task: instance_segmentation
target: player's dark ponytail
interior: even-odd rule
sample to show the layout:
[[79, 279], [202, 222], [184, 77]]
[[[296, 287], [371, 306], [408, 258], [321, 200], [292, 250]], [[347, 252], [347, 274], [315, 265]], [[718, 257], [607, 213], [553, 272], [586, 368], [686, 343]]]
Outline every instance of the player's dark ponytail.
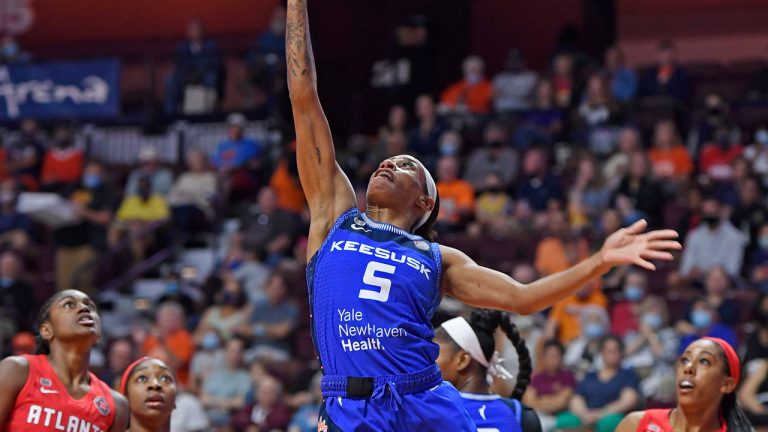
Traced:
[[509, 314], [493, 310], [476, 310], [472, 312], [469, 321], [470, 325], [475, 331], [486, 359], [490, 360], [495, 350], [494, 333], [499, 326], [512, 343], [516, 350], [518, 357], [519, 370], [516, 379], [516, 385], [512, 392], [511, 397], [515, 399], [521, 399], [531, 381], [532, 369], [532, 363], [529, 351], [524, 340], [520, 334], [517, 328], [511, 320]]
[[440, 199], [438, 194], [435, 200], [435, 204], [433, 209], [429, 217], [422, 226], [413, 233], [423, 238], [432, 242], [436, 241], [437, 237], [437, 233], [434, 228], [438, 215], [440, 208]]

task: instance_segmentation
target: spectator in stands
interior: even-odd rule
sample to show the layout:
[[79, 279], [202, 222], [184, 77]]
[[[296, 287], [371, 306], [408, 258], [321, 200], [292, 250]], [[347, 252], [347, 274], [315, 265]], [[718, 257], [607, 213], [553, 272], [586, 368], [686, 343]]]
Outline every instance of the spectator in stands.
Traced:
[[112, 389], [119, 389], [120, 381], [123, 374], [126, 369], [136, 358], [136, 349], [131, 339], [127, 338], [117, 338], [109, 343], [107, 362], [107, 367], [98, 375], [100, 379], [109, 385]]
[[577, 89], [574, 66], [574, 61], [573, 56], [569, 53], [563, 52], [555, 55], [552, 61], [552, 69], [551, 80], [553, 89], [555, 105], [562, 109], [567, 109], [571, 107], [576, 100], [575, 96]]
[[273, 110], [284, 92], [285, 82], [285, 49], [286, 9], [281, 5], [277, 5], [272, 13], [269, 28], [258, 36], [255, 45], [246, 56], [246, 63], [248, 67], [248, 81], [251, 86], [249, 90], [253, 92], [249, 105], [257, 109], [264, 107], [268, 113]]
[[143, 177], [149, 177], [151, 186], [152, 193], [160, 195], [164, 197], [168, 195], [173, 184], [173, 174], [171, 170], [162, 166], [160, 163], [158, 151], [156, 147], [151, 145], [145, 145], [140, 148], [137, 156], [138, 168], [131, 171], [127, 180], [124, 193], [126, 196], [137, 194], [139, 189], [139, 180]]
[[614, 152], [602, 165], [602, 172], [605, 179], [612, 188], [616, 188], [628, 171], [629, 164], [632, 154], [643, 151], [643, 146], [642, 139], [639, 132], [635, 127], [629, 126], [624, 126], [618, 134], [618, 151]]
[[544, 150], [540, 148], [531, 148], [525, 154], [523, 159], [521, 177], [517, 184], [516, 199], [526, 201], [534, 211], [539, 212], [543, 211], [555, 204], [561, 204], [564, 197], [563, 192], [557, 177], [549, 172], [549, 167], [546, 154]]
[[707, 272], [704, 282], [704, 298], [712, 308], [716, 311], [718, 322], [735, 328], [735, 327], [741, 323], [741, 312], [737, 301], [732, 298], [732, 290], [731, 281], [723, 266], [715, 266]]
[[179, 232], [186, 232], [193, 227], [203, 225], [201, 221], [209, 221], [213, 219], [214, 215], [213, 201], [216, 196], [218, 187], [216, 175], [210, 171], [206, 154], [198, 149], [193, 149], [187, 152], [185, 160], [188, 168], [178, 177], [171, 187], [168, 197], [168, 203], [171, 207], [174, 221]]
[[625, 358], [622, 364], [625, 368], [632, 368], [642, 377], [640, 388], [643, 396], [652, 400], [665, 403], [674, 401], [677, 387], [674, 381], [674, 371], [673, 364], [678, 353], [679, 337], [676, 331], [670, 324], [668, 309], [666, 302], [661, 296], [649, 296], [639, 306], [639, 323], [638, 330], [627, 332], [623, 338], [625, 346]]
[[487, 174], [484, 182], [477, 190], [479, 193], [477, 197], [474, 212], [480, 232], [498, 236], [504, 235], [507, 231], [511, 221], [509, 219], [513, 209], [513, 202], [511, 197], [505, 192], [505, 188], [500, 175], [491, 172]]
[[756, 239], [757, 245], [750, 256], [748, 264], [748, 274], [751, 282], [757, 284], [762, 293], [768, 293], [768, 221], [761, 225]]
[[197, 20], [192, 20], [187, 24], [186, 39], [179, 44], [175, 53], [175, 69], [166, 81], [165, 110], [167, 115], [176, 115], [180, 103], [186, 102], [185, 90], [190, 86], [199, 86], [215, 92], [221, 84], [221, 66], [219, 50], [215, 41], [205, 37], [202, 23]]
[[610, 307], [611, 325], [610, 332], [622, 338], [632, 332], [637, 333], [640, 329], [640, 325], [642, 305], [647, 293], [647, 278], [645, 274], [639, 271], [631, 271], [625, 275], [623, 290], [623, 300], [615, 303]]
[[84, 154], [81, 149], [74, 147], [74, 139], [71, 129], [64, 127], [60, 127], [55, 130], [53, 137], [53, 147], [46, 150], [43, 160], [41, 175], [41, 180], [42, 188], [47, 191], [60, 193], [67, 189], [76, 185], [80, 180], [82, 176], [84, 167]]
[[753, 315], [755, 319], [754, 326], [754, 330], [747, 338], [743, 360], [743, 364], [746, 365], [753, 361], [758, 360], [758, 361], [768, 359], [768, 293], [763, 292], [754, 304]]
[[170, 426], [172, 432], [198, 432], [210, 430], [210, 423], [203, 405], [201, 401], [196, 394], [189, 391], [180, 383], [176, 383], [177, 391], [175, 402], [175, 408], [171, 415]]
[[708, 271], [717, 266], [722, 266], [730, 277], [738, 275], [741, 269], [744, 249], [747, 243], [746, 237], [740, 232], [724, 217], [724, 213], [719, 202], [711, 198], [707, 198], [702, 205], [702, 223], [697, 227], [689, 232], [686, 238], [679, 271], [682, 276], [691, 279], [699, 279]]
[[176, 372], [178, 381], [185, 385], [188, 383], [189, 373], [189, 366], [194, 350], [194, 342], [192, 336], [185, 328], [184, 309], [180, 304], [173, 302], [166, 302], [159, 305], [156, 310], [155, 323], [148, 334], [138, 334], [137, 341], [146, 355], [156, 356], [152, 351], [159, 351], [168, 356], [169, 364]]
[[227, 276], [223, 278], [222, 288], [214, 294], [214, 301], [213, 305], [207, 307], [194, 333], [194, 339], [197, 344], [201, 344], [206, 336], [213, 331], [227, 342], [233, 336], [235, 332], [242, 324], [245, 317], [244, 307], [247, 299], [238, 280], [231, 276]]
[[680, 342], [680, 352], [692, 342], [702, 337], [714, 337], [723, 339], [733, 346], [737, 346], [737, 339], [734, 330], [729, 326], [719, 322], [717, 310], [714, 306], [710, 305], [706, 298], [700, 298], [693, 301], [687, 321], [683, 320], [677, 323], [678, 332], [682, 335]]
[[579, 310], [579, 319], [581, 332], [577, 337], [568, 343], [563, 359], [564, 365], [575, 372], [579, 376], [583, 376], [584, 373], [600, 365], [600, 348], [601, 338], [609, 334], [610, 324], [610, 320], [607, 311], [604, 307], [593, 305], [584, 305]]
[[474, 150], [469, 157], [464, 175], [464, 179], [471, 183], [475, 190], [480, 190], [489, 173], [495, 173], [500, 177], [502, 189], [510, 188], [517, 175], [519, 162], [517, 153], [509, 147], [505, 127], [499, 123], [491, 122], [485, 127], [483, 141], [484, 146]]
[[298, 175], [295, 144], [291, 143], [284, 151], [269, 181], [269, 185], [276, 194], [278, 208], [292, 213], [296, 215], [301, 215], [307, 207], [306, 200]]
[[239, 330], [241, 335], [254, 341], [251, 348], [247, 354], [247, 359], [262, 358], [271, 359], [277, 361], [283, 361], [289, 358], [291, 348], [287, 339], [295, 327], [298, 319], [298, 307], [288, 299], [285, 279], [282, 274], [275, 272], [270, 277], [265, 287], [266, 299], [251, 306], [246, 313], [247, 318]]
[[744, 149], [744, 157], [749, 161], [754, 174], [759, 176], [763, 179], [763, 185], [764, 187], [768, 186], [768, 125], [762, 124], [755, 129], [753, 136], [752, 144]]
[[400, 105], [394, 105], [390, 107], [387, 123], [379, 129], [379, 133], [380, 139], [385, 140], [388, 134], [398, 133], [403, 134], [407, 134], [408, 118], [408, 113], [404, 106]]
[[585, 154], [578, 158], [577, 172], [568, 192], [568, 212], [571, 224], [575, 228], [590, 226], [609, 205], [612, 192], [598, 168], [596, 160], [590, 154]]
[[523, 397], [523, 403], [536, 411], [539, 417], [544, 432], [550, 432], [554, 430], [556, 416], [567, 409], [576, 386], [576, 382], [572, 371], [564, 367], [562, 360], [564, 352], [564, 346], [556, 340], [550, 339], [544, 343], [540, 362], [533, 373], [531, 383]]
[[438, 180], [436, 184], [437, 190], [440, 197], [440, 208], [436, 223], [448, 231], [457, 231], [463, 229], [474, 216], [475, 200], [475, 192], [471, 184], [459, 177], [460, 169], [460, 162], [458, 158], [453, 156], [442, 156], [438, 162], [438, 170], [437, 174]]
[[262, 170], [262, 159], [264, 151], [260, 143], [244, 136], [247, 120], [241, 113], [234, 113], [227, 116], [228, 138], [220, 143], [212, 159], [214, 166], [225, 178], [225, 187], [229, 192], [235, 202], [253, 195], [266, 181], [265, 174]]
[[11, 350], [10, 355], [15, 356], [30, 355], [34, 355], [36, 351], [36, 345], [34, 333], [23, 331], [16, 334], [11, 338], [10, 345]]
[[31, 59], [31, 54], [28, 52], [23, 50], [15, 36], [9, 33], [4, 36], [0, 42], [0, 64], [8, 65], [13, 64], [20, 64], [29, 62]]
[[208, 329], [200, 338], [190, 363], [190, 373], [187, 388], [194, 393], [198, 394], [203, 382], [212, 371], [222, 369], [226, 367], [226, 355], [221, 338], [215, 329]]
[[730, 106], [720, 93], [712, 92], [705, 96], [703, 105], [703, 112], [700, 114], [701, 118], [689, 129], [688, 143], [689, 151], [693, 154], [700, 155], [702, 148], [705, 144], [715, 142], [715, 134], [718, 130], [724, 129], [731, 139], [739, 137], [740, 133], [730, 114]]
[[590, 255], [589, 244], [583, 236], [570, 228], [564, 211], [549, 211], [547, 223], [548, 229], [547, 236], [537, 244], [534, 265], [537, 271], [542, 277], [557, 273], [572, 266], [585, 259]]
[[745, 365], [745, 373], [743, 373], [743, 380], [738, 392], [738, 399], [752, 425], [756, 431], [765, 431], [768, 427], [768, 359], [757, 359]]
[[[56, 247], [56, 279], [57, 289], [64, 290], [76, 288], [85, 292], [89, 292], [93, 282], [94, 268], [83, 266], [92, 261], [98, 253], [105, 250], [107, 246], [107, 228], [111, 222], [115, 203], [113, 192], [106, 182], [104, 169], [100, 163], [92, 161], [86, 165], [81, 186], [66, 195], [74, 209], [74, 214], [82, 220], [76, 225], [60, 228], [54, 231], [54, 243]], [[74, 276], [77, 276], [78, 281], [75, 285]]]
[[138, 179], [137, 192], [124, 198], [116, 214], [115, 220], [109, 230], [109, 244], [114, 247], [123, 238], [127, 236], [131, 239], [131, 245], [134, 259], [137, 263], [143, 260], [149, 246], [153, 244], [156, 238], [156, 233], [150, 231], [152, 227], [168, 220], [171, 214], [165, 197], [156, 192], [152, 191], [150, 176], [144, 176]]
[[27, 190], [37, 190], [39, 186], [39, 181], [43, 158], [45, 150], [45, 138], [43, 133], [39, 131], [38, 124], [35, 120], [29, 119], [24, 119], [21, 123], [20, 130], [18, 136], [5, 146], [6, 155], [5, 168], [9, 174], [23, 184]]
[[[630, 213], [635, 211], [639, 213], [638, 217], [646, 217], [650, 226], [657, 226], [660, 221], [664, 197], [661, 187], [651, 176], [649, 170], [649, 161], [643, 152], [635, 152], [630, 157], [628, 171], [619, 184], [613, 195], [613, 206], [622, 210], [625, 221], [630, 218]], [[621, 205], [621, 199], [631, 207], [628, 209]]]
[[590, 427], [599, 432], [606, 432], [613, 431], [626, 413], [632, 410], [636, 405], [639, 399], [638, 388], [638, 378], [633, 370], [621, 368], [623, 345], [620, 338], [609, 334], [601, 342], [600, 352], [603, 360], [603, 366], [595, 372], [590, 372], [578, 383], [576, 392], [570, 402], [570, 411], [558, 416], [556, 426], [560, 429], [566, 429]]
[[0, 254], [0, 317], [0, 343], [4, 343], [14, 334], [19, 331], [34, 331], [34, 319], [37, 309], [37, 304], [32, 287], [25, 282], [22, 277], [23, 266], [20, 257], [13, 252], [7, 251]]
[[432, 96], [427, 94], [422, 94], [416, 99], [415, 106], [416, 125], [410, 130], [408, 149], [422, 158], [434, 157], [438, 152], [438, 142], [441, 136], [449, 127], [437, 116], [435, 102]]
[[243, 355], [245, 344], [240, 338], [233, 338], [226, 343], [226, 363], [223, 367], [212, 370], [203, 381], [200, 396], [201, 402], [205, 408], [211, 424], [215, 431], [229, 431], [233, 413], [243, 407], [245, 403], [245, 396], [250, 386], [250, 376], [243, 366]]
[[[275, 378], [271, 376], [266, 376], [262, 378], [256, 391], [256, 401], [248, 405], [237, 413], [233, 419], [233, 425], [240, 430], [250, 430], [262, 431], [285, 430], [288, 426], [291, 419], [291, 413], [288, 407], [283, 403], [283, 388], [281, 383]], [[318, 427], [318, 423], [315, 421], [315, 431]]]
[[252, 206], [244, 217], [241, 225], [244, 238], [244, 245], [250, 249], [254, 249], [260, 260], [271, 266], [275, 265], [282, 259], [290, 255], [294, 242], [303, 229], [299, 217], [293, 213], [277, 208], [277, 198], [271, 188], [264, 187], [259, 191], [256, 206]]
[[624, 52], [618, 45], [614, 45], [606, 50], [604, 57], [604, 66], [603, 73], [609, 81], [609, 85], [611, 94], [616, 101], [620, 103], [628, 103], [633, 99], [636, 93], [638, 84], [638, 79], [634, 70], [625, 64]]
[[730, 220], [733, 225], [743, 233], [748, 236], [749, 242], [745, 256], [749, 258], [757, 247], [760, 227], [763, 223], [768, 222], [768, 209], [763, 198], [763, 192], [759, 179], [750, 175], [743, 180], [737, 185], [739, 198], [738, 202], [730, 215]]
[[490, 111], [493, 94], [493, 88], [491, 82], [484, 76], [485, 72], [485, 63], [481, 57], [475, 55], [467, 57], [462, 63], [463, 79], [451, 85], [442, 92], [440, 106], [440, 110], [447, 113], [460, 114], [466, 113], [477, 114], [485, 114]]
[[621, 115], [618, 107], [610, 95], [607, 83], [602, 75], [595, 73], [587, 80], [585, 93], [583, 99], [579, 105], [576, 112], [575, 124], [572, 133], [575, 141], [586, 144], [592, 153], [598, 156], [605, 156], [613, 152], [615, 144], [615, 127]]
[[564, 344], [568, 344], [579, 336], [582, 332], [581, 325], [581, 308], [588, 306], [597, 306], [605, 309], [608, 305], [608, 300], [599, 288], [599, 282], [593, 282], [587, 285], [574, 295], [556, 304], [552, 309], [549, 315], [544, 335], [546, 339], [556, 338]]
[[687, 150], [684, 146], [673, 121], [668, 119], [657, 122], [654, 129], [653, 146], [648, 152], [648, 157], [651, 161], [652, 171], [657, 180], [673, 182], [678, 183], [687, 180], [693, 170], [693, 164], [690, 156]]
[[699, 160], [699, 170], [706, 175], [712, 180], [718, 182], [727, 182], [732, 180], [734, 174], [732, 168], [733, 161], [741, 156], [743, 149], [740, 144], [733, 142], [726, 129], [719, 129], [714, 133], [713, 142], [704, 145]]
[[529, 109], [531, 96], [538, 80], [538, 74], [530, 70], [525, 67], [525, 62], [520, 51], [516, 49], [512, 49], [508, 55], [505, 64], [505, 70], [497, 74], [493, 79], [493, 87], [494, 109], [497, 114], [503, 115], [515, 113]]
[[12, 179], [8, 179], [0, 183], [0, 246], [13, 249], [21, 253], [26, 253], [31, 242], [38, 237], [32, 220], [25, 214], [18, 212], [18, 203], [21, 184]]
[[318, 372], [313, 378], [309, 390], [309, 400], [300, 406], [293, 416], [286, 432], [316, 432], [318, 427], [318, 421], [321, 403], [323, 399], [320, 389], [320, 385], [322, 373]]
[[638, 94], [642, 97], [655, 96], [666, 96], [680, 103], [686, 103], [690, 97], [691, 91], [691, 81], [687, 72], [677, 63], [677, 51], [674, 43], [670, 40], [661, 40], [657, 46], [657, 64], [649, 70], [645, 71], [641, 77], [638, 90]]
[[520, 122], [513, 138], [514, 147], [522, 151], [534, 146], [547, 146], [553, 144], [562, 130], [564, 113], [555, 104], [554, 92], [552, 81], [541, 78], [536, 86], [531, 110], [521, 116]]

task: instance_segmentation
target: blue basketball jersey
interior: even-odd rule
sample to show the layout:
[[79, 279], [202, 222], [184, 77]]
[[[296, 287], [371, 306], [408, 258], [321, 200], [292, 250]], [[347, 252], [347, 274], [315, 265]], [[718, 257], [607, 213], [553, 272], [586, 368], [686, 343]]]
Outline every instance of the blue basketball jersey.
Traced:
[[440, 300], [441, 258], [438, 245], [391, 225], [373, 221], [357, 209], [350, 209], [338, 219], [325, 241], [308, 265], [307, 278], [312, 315], [313, 337], [325, 375], [354, 376], [366, 376], [399, 375], [423, 370], [435, 364], [439, 348], [432, 340], [434, 332], [430, 321]]
[[521, 420], [522, 410], [522, 406], [519, 401], [512, 399], [505, 399], [498, 395], [486, 394], [461, 393], [462, 402], [466, 410], [477, 426], [477, 432], [522, 432]]

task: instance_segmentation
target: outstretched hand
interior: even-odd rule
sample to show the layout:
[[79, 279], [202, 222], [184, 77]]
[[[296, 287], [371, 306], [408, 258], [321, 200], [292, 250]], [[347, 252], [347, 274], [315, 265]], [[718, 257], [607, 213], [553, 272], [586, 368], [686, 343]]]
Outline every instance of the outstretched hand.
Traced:
[[600, 251], [605, 264], [612, 267], [617, 265], [634, 264], [648, 270], [656, 270], [655, 265], [648, 260], [672, 260], [673, 256], [670, 251], [682, 249], [682, 245], [677, 241], [678, 233], [673, 230], [659, 230], [643, 233], [648, 224], [645, 220], [641, 220], [628, 227], [620, 229], [609, 236], [604, 243]]

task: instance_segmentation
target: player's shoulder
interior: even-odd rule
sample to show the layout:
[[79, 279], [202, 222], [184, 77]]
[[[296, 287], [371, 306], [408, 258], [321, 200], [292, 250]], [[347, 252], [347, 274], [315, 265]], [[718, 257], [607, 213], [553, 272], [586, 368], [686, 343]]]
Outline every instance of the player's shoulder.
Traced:
[[2, 388], [6, 391], [13, 389], [20, 391], [26, 382], [30, 371], [30, 363], [27, 357], [19, 356], [10, 356], [0, 361], [0, 388]]
[[616, 432], [632, 432], [637, 431], [643, 419], [646, 415], [646, 411], [634, 411], [625, 416], [623, 420], [619, 424], [616, 429]]

